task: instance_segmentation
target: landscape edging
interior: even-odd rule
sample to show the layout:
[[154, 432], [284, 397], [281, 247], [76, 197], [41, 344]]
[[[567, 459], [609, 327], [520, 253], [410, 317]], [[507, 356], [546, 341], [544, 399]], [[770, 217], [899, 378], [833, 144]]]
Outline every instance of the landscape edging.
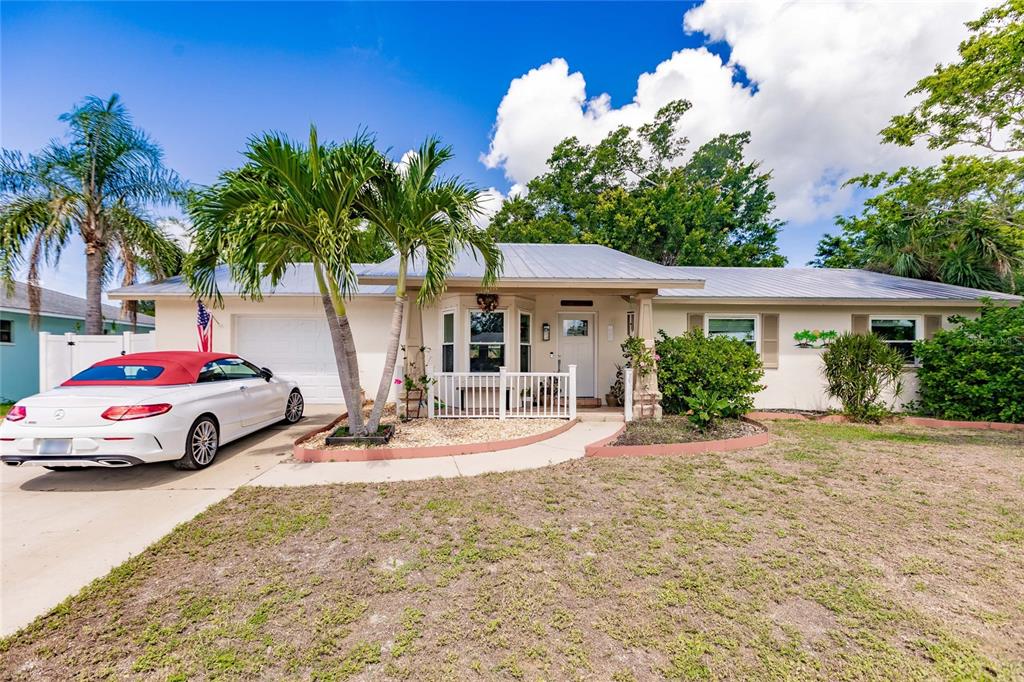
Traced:
[[[886, 423], [906, 424], [913, 426], [940, 428], [956, 428], [980, 430], [1015, 431], [1024, 431], [1024, 424], [998, 422], [946, 420], [935, 418], [911, 416], [904, 416], [891, 418]], [[855, 423], [843, 414], [832, 414], [811, 417], [795, 412], [761, 412], [755, 411], [747, 414], [748, 418], [767, 421], [776, 420], [787, 420], [810, 421], [821, 423]]]
[[717, 452], [729, 452], [768, 445], [770, 437], [767, 428], [755, 420], [744, 417], [743, 420], [753, 424], [761, 429], [758, 433], [726, 439], [664, 444], [642, 445], [610, 445], [625, 430], [626, 424], [610, 437], [586, 446], [585, 457], [622, 457], [687, 455]]
[[578, 423], [578, 419], [569, 420], [563, 425], [541, 433], [507, 440], [447, 445], [395, 448], [337, 449], [321, 449], [304, 447], [303, 443], [323, 431], [333, 428], [347, 418], [347, 413], [337, 418], [325, 427], [320, 427], [301, 436], [293, 443], [293, 457], [300, 462], [332, 462], [385, 461], [454, 456], [500, 451], [530, 445], [559, 435]]

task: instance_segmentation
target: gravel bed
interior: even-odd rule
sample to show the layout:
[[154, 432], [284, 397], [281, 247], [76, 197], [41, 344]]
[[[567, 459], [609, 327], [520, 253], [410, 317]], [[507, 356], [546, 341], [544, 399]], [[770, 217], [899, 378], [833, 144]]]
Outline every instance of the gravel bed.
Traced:
[[306, 448], [333, 450], [422, 447], [444, 445], [453, 445], [506, 440], [539, 434], [563, 426], [567, 421], [559, 419], [510, 419], [503, 421], [495, 419], [418, 419], [402, 422], [392, 415], [386, 415], [381, 422], [385, 424], [396, 424], [396, 432], [391, 441], [383, 445], [356, 444], [350, 445], [326, 445], [325, 439], [331, 432], [327, 430], [318, 433], [303, 444]]

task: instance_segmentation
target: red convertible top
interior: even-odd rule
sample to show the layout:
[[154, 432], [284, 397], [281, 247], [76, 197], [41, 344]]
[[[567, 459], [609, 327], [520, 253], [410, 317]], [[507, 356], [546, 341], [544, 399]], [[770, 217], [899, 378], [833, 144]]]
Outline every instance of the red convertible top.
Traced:
[[115, 365], [150, 365], [162, 367], [163, 371], [157, 377], [147, 380], [81, 380], [69, 379], [60, 385], [65, 386], [118, 385], [150, 386], [191, 384], [196, 382], [200, 371], [206, 363], [220, 359], [238, 357], [233, 354], [187, 351], [157, 351], [128, 354], [114, 357], [93, 364], [92, 367]]

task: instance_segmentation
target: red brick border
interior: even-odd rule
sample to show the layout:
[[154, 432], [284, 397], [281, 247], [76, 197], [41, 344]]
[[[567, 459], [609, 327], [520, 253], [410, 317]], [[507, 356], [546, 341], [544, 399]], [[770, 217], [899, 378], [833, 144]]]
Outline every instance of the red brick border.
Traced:
[[[1024, 431], [1024, 424], [980, 421], [958, 421], [924, 417], [905, 416], [888, 419], [885, 423], [937, 428], [954, 428], [984, 430], [1011, 431]], [[747, 413], [748, 418], [762, 421], [781, 420], [813, 421], [821, 423], [853, 423], [849, 418], [841, 414], [831, 414], [818, 417], [809, 417], [799, 413], [777, 412], [759, 412], [755, 411]]]
[[715, 452], [726, 452], [759, 447], [769, 443], [769, 431], [761, 424], [749, 418], [744, 419], [762, 429], [759, 433], [727, 439], [652, 445], [627, 445], [619, 446], [611, 445], [626, 427], [625, 425], [610, 437], [585, 447], [585, 457], [625, 457], [648, 456], [688, 455]]
[[548, 439], [563, 433], [576, 424], [579, 420], [570, 420], [557, 428], [537, 434], [508, 440], [448, 445], [398, 448], [334, 449], [323, 449], [307, 448], [302, 444], [314, 436], [341, 423], [347, 417], [347, 413], [340, 416], [325, 427], [320, 427], [301, 436], [293, 443], [293, 455], [296, 460], [304, 462], [353, 461], [378, 461], [453, 456], [505, 450], [532, 444]]

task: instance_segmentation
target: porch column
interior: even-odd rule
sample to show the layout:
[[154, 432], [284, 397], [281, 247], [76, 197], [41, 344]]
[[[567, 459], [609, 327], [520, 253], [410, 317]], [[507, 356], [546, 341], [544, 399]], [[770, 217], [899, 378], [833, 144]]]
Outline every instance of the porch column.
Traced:
[[[409, 300], [407, 301], [404, 344], [405, 350], [405, 359], [403, 376], [398, 378], [411, 377], [418, 379], [426, 373], [424, 354], [422, 350], [424, 344], [423, 333], [422, 312], [420, 307], [415, 301], [415, 293], [410, 293]], [[403, 383], [398, 400], [404, 404], [404, 394], [408, 387]], [[421, 417], [426, 416], [421, 406]]]
[[[662, 418], [661, 395], [658, 387], [655, 361], [655, 368], [646, 376], [640, 376], [634, 373], [633, 408], [633, 419], [654, 417], [658, 421]], [[637, 334], [644, 342], [645, 347], [654, 355], [655, 339], [655, 333], [653, 315], [653, 294], [642, 294], [635, 297], [637, 308], [636, 314]]]

